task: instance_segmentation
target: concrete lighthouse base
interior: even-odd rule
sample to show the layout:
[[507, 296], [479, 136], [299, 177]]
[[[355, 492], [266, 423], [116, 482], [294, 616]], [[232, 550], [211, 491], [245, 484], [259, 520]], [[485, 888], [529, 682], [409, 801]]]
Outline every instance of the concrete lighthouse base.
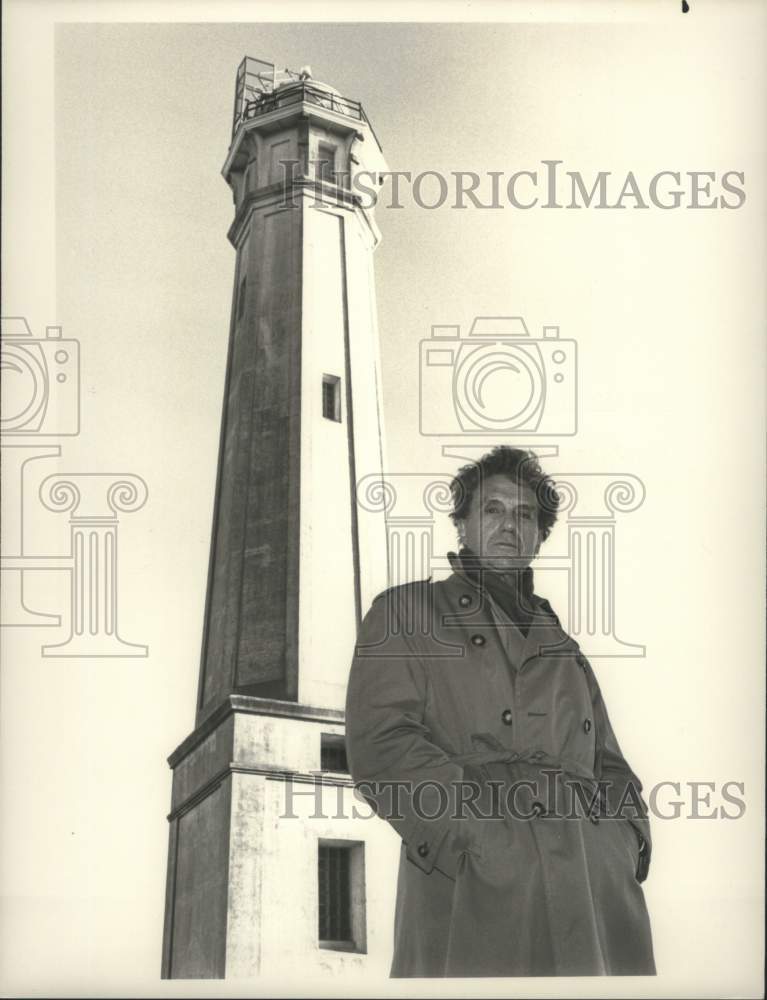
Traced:
[[[173, 780], [162, 978], [248, 978], [284, 974], [294, 964], [304, 974], [389, 974], [399, 841], [395, 834], [355, 794], [348, 774], [322, 769], [324, 747], [341, 746], [344, 718], [341, 712], [234, 694], [178, 747], [170, 758]], [[322, 940], [321, 897], [328, 886], [322, 860], [340, 856], [346, 864], [348, 921], [342, 940]]]

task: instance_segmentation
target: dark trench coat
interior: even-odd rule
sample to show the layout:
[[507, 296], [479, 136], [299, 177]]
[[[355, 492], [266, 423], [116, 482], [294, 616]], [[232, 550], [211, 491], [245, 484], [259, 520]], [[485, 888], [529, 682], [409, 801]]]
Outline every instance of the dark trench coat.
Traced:
[[[647, 975], [655, 972], [650, 926], [642, 888], [649, 864], [651, 840], [641, 786], [620, 752], [592, 668], [545, 600], [532, 595], [535, 618], [525, 639], [488, 594], [455, 564], [449, 579], [395, 587], [376, 598], [362, 625], [349, 678], [346, 715], [349, 767], [362, 795], [402, 837], [391, 976]], [[457, 806], [476, 787], [475, 812]], [[405, 782], [395, 795], [393, 782]]]

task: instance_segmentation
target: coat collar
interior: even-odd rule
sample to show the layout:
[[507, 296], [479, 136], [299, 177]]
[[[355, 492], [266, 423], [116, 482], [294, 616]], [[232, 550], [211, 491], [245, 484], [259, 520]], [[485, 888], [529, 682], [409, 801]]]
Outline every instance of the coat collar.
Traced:
[[512, 613], [517, 613], [525, 624], [529, 616], [536, 614], [540, 600], [534, 593], [533, 572], [529, 567], [517, 575], [515, 580], [509, 581], [496, 572], [486, 567], [481, 559], [468, 549], [464, 547], [459, 553], [449, 552], [448, 558], [454, 571], [469, 580], [502, 605], [512, 607]]
[[[498, 633], [499, 625], [492, 608], [497, 607], [482, 583], [481, 574], [468, 572], [459, 555], [449, 551], [448, 556], [453, 572], [444, 582], [457, 613], [444, 623], [456, 626], [463, 625], [473, 636], [479, 634], [502, 647]], [[552, 656], [579, 650], [576, 642], [566, 633], [548, 601], [534, 593], [532, 569], [525, 571], [522, 585], [526, 604], [532, 613], [528, 631], [523, 648], [522, 663], [534, 658]]]

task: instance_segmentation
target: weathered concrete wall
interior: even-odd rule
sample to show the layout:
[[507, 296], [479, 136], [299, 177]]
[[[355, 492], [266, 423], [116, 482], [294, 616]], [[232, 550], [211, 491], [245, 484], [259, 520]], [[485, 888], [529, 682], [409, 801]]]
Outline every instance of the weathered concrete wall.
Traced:
[[[301, 536], [299, 587], [299, 698], [300, 702], [343, 709], [343, 695], [356, 634], [359, 575], [352, 429], [357, 412], [372, 401], [358, 400], [352, 390], [354, 375], [349, 364], [346, 229], [351, 210], [335, 207], [317, 208], [305, 199], [303, 308], [304, 322], [302, 379]], [[341, 422], [322, 417], [322, 375], [340, 377]]]
[[[388, 976], [400, 842], [392, 830], [355, 796], [348, 779], [325, 774], [320, 782], [314, 780], [319, 769], [322, 733], [343, 734], [343, 725], [318, 715], [311, 720], [234, 711], [176, 762], [174, 773], [172, 831], [169, 861], [164, 976], [176, 978], [250, 978], [266, 974], [278, 975], [294, 962], [308, 974], [368, 972]], [[356, 845], [355, 914], [359, 952], [320, 948], [318, 922], [318, 856], [320, 840]]]
[[228, 777], [193, 808], [176, 819], [174, 868], [175, 886], [171, 905], [172, 909], [167, 977], [180, 978], [221, 978], [225, 975], [226, 953], [226, 916], [228, 900], [228, 864], [230, 808], [230, 781]]
[[301, 328], [301, 210], [275, 207], [253, 214], [240, 255], [237, 288], [246, 280], [243, 313], [233, 328], [227, 386], [213, 552], [200, 712], [202, 718], [232, 691], [252, 691], [271, 682], [272, 688], [259, 688], [267, 696], [296, 698], [297, 602], [293, 597], [298, 586]]
[[[276, 818], [265, 868], [262, 899], [281, 898], [280, 914], [262, 921], [262, 974], [277, 976], [287, 968], [299, 968], [308, 975], [369, 975], [387, 978], [391, 959], [394, 909], [400, 841], [388, 825], [373, 815], [368, 807], [356, 799], [351, 788], [323, 787], [305, 786], [305, 795], [292, 795], [288, 802], [296, 818], [286, 818], [285, 786], [271, 780], [266, 787], [270, 815]], [[363, 843], [364, 850], [365, 953], [328, 950], [318, 947], [318, 883], [317, 870], [318, 848], [320, 839]], [[354, 819], [353, 806], [360, 816]]]
[[234, 742], [234, 733], [235, 715], [230, 715], [197, 745], [187, 753], [174, 769], [171, 808], [173, 812], [177, 811], [195, 795], [203, 791], [207, 783], [228, 770], [232, 757]]

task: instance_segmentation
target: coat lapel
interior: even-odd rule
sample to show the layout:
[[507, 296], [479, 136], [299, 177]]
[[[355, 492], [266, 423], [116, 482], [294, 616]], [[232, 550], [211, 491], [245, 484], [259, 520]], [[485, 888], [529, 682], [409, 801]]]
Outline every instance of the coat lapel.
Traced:
[[577, 649], [576, 645], [563, 629], [557, 617], [546, 600], [534, 595], [534, 601], [536, 605], [536, 611], [530, 624], [523, 653], [523, 663], [534, 658], [552, 656], [560, 656], [567, 651]]
[[[500, 629], [492, 609], [491, 600], [478, 582], [464, 572], [458, 558], [451, 553], [449, 557], [454, 572], [446, 582], [451, 598], [452, 613], [444, 614], [441, 622], [451, 630], [461, 626], [467, 631], [466, 639], [475, 645], [479, 644], [479, 636], [488, 651], [495, 650], [508, 659], [508, 654], [500, 635]], [[532, 593], [533, 614], [522, 647], [521, 659], [514, 666], [519, 670], [530, 660], [540, 657], [559, 656], [568, 651], [578, 649], [577, 645], [565, 632], [547, 600]], [[516, 629], [521, 640], [523, 634]]]
[[448, 608], [441, 616], [441, 625], [445, 628], [452, 641], [461, 641], [466, 649], [473, 649], [476, 653], [481, 649], [492, 656], [500, 655], [506, 659], [506, 654], [492, 610], [489, 598], [475, 580], [465, 574], [454, 562], [454, 572], [445, 582], [449, 600]]

